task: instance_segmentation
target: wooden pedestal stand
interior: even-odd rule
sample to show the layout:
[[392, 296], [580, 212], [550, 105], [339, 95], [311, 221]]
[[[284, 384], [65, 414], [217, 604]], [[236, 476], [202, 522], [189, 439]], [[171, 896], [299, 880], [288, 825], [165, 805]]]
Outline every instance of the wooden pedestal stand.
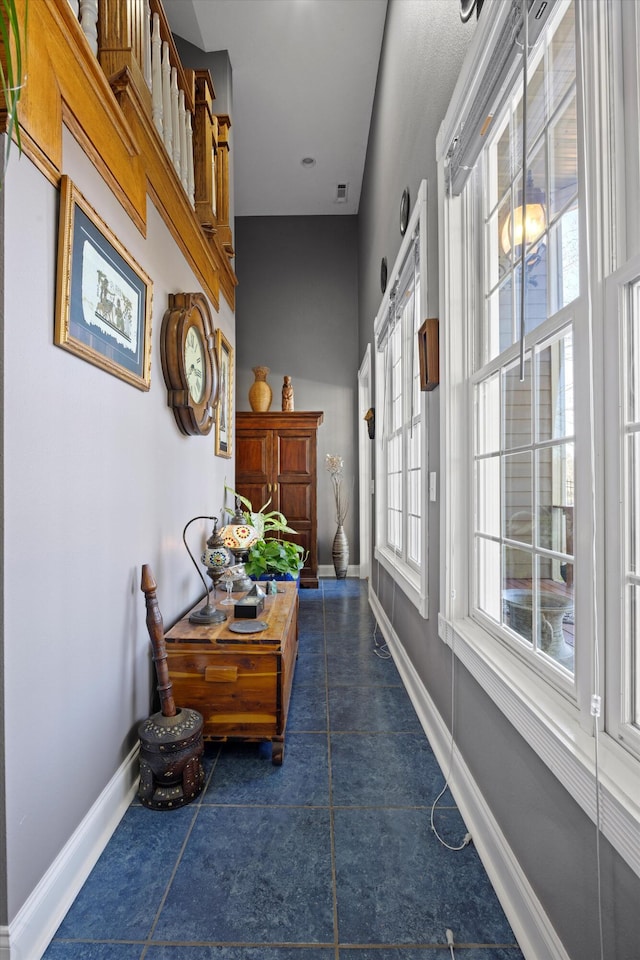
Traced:
[[141, 803], [150, 809], [163, 810], [184, 806], [200, 795], [204, 782], [204, 772], [200, 761], [203, 751], [203, 717], [197, 711], [187, 708], [176, 708], [169, 677], [162, 619], [156, 595], [156, 583], [149, 565], [142, 566], [141, 588], [144, 593], [147, 611], [146, 621], [152, 647], [162, 712], [153, 714], [139, 726], [138, 733], [140, 741], [140, 781], [138, 793]]

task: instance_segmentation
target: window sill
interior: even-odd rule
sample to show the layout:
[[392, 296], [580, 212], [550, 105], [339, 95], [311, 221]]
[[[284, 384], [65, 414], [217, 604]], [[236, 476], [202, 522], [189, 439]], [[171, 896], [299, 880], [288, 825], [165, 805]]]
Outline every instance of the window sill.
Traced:
[[[596, 765], [594, 737], [582, 728], [578, 710], [471, 619], [463, 619], [451, 623], [439, 614], [438, 625], [440, 638], [450, 646], [460, 661], [592, 821], [596, 823]], [[640, 877], [640, 764], [606, 733], [600, 733], [598, 740], [598, 758], [600, 793], [600, 822], [602, 833], [636, 874]]]
[[399, 559], [392, 551], [384, 548], [375, 547], [375, 558], [389, 574], [394, 581], [417, 608], [424, 619], [428, 619], [428, 599], [425, 587], [422, 583], [421, 575]]

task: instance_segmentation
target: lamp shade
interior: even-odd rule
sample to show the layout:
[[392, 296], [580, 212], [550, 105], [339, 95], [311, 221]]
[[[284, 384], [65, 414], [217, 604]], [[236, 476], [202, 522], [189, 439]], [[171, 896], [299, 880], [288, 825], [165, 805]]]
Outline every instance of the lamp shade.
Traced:
[[217, 528], [217, 521], [216, 519], [212, 533], [207, 542], [207, 546], [201, 556], [201, 562], [207, 567], [210, 577], [215, 581], [223, 570], [230, 566], [234, 561], [234, 556], [231, 550], [225, 546]]
[[529, 170], [526, 187], [526, 198], [523, 194], [523, 190], [519, 192], [518, 205], [514, 211], [513, 218], [509, 215], [505, 220], [501, 234], [501, 245], [504, 253], [508, 254], [513, 247], [520, 247], [524, 241], [526, 245], [534, 244], [546, 230], [546, 217], [545, 196], [542, 190], [534, 186], [531, 172]]
[[258, 532], [251, 524], [247, 523], [245, 518], [240, 509], [237, 509], [235, 514], [230, 523], [220, 530], [220, 536], [225, 546], [234, 551], [241, 551], [248, 550], [259, 538]]

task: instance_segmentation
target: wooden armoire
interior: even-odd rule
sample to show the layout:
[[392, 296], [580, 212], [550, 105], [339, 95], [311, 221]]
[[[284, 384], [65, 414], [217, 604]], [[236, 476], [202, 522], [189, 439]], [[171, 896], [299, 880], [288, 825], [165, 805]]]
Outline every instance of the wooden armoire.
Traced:
[[267, 508], [281, 511], [296, 534], [286, 534], [282, 537], [300, 543], [308, 554], [300, 579], [300, 587], [318, 587], [317, 536], [317, 430], [323, 420], [323, 412], [236, 412], [236, 491], [250, 501], [256, 511], [270, 499], [272, 504]]

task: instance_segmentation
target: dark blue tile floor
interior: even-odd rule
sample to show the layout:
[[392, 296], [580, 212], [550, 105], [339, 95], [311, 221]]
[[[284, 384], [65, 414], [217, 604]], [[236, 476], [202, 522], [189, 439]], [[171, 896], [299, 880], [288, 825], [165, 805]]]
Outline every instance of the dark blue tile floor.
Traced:
[[[392, 659], [384, 659], [367, 599], [367, 584], [358, 580], [321, 580], [319, 589], [300, 591], [300, 648], [289, 714], [284, 765], [273, 767], [268, 744], [207, 745], [205, 761], [207, 784], [199, 800], [179, 810], [157, 814], [134, 801], [45, 952], [44, 960], [451, 960], [445, 930], [455, 932], [454, 960], [524, 960], [472, 843], [457, 853], [440, 844], [430, 826], [430, 807], [445, 783]], [[448, 791], [437, 805], [438, 831], [458, 843], [467, 831]]]

